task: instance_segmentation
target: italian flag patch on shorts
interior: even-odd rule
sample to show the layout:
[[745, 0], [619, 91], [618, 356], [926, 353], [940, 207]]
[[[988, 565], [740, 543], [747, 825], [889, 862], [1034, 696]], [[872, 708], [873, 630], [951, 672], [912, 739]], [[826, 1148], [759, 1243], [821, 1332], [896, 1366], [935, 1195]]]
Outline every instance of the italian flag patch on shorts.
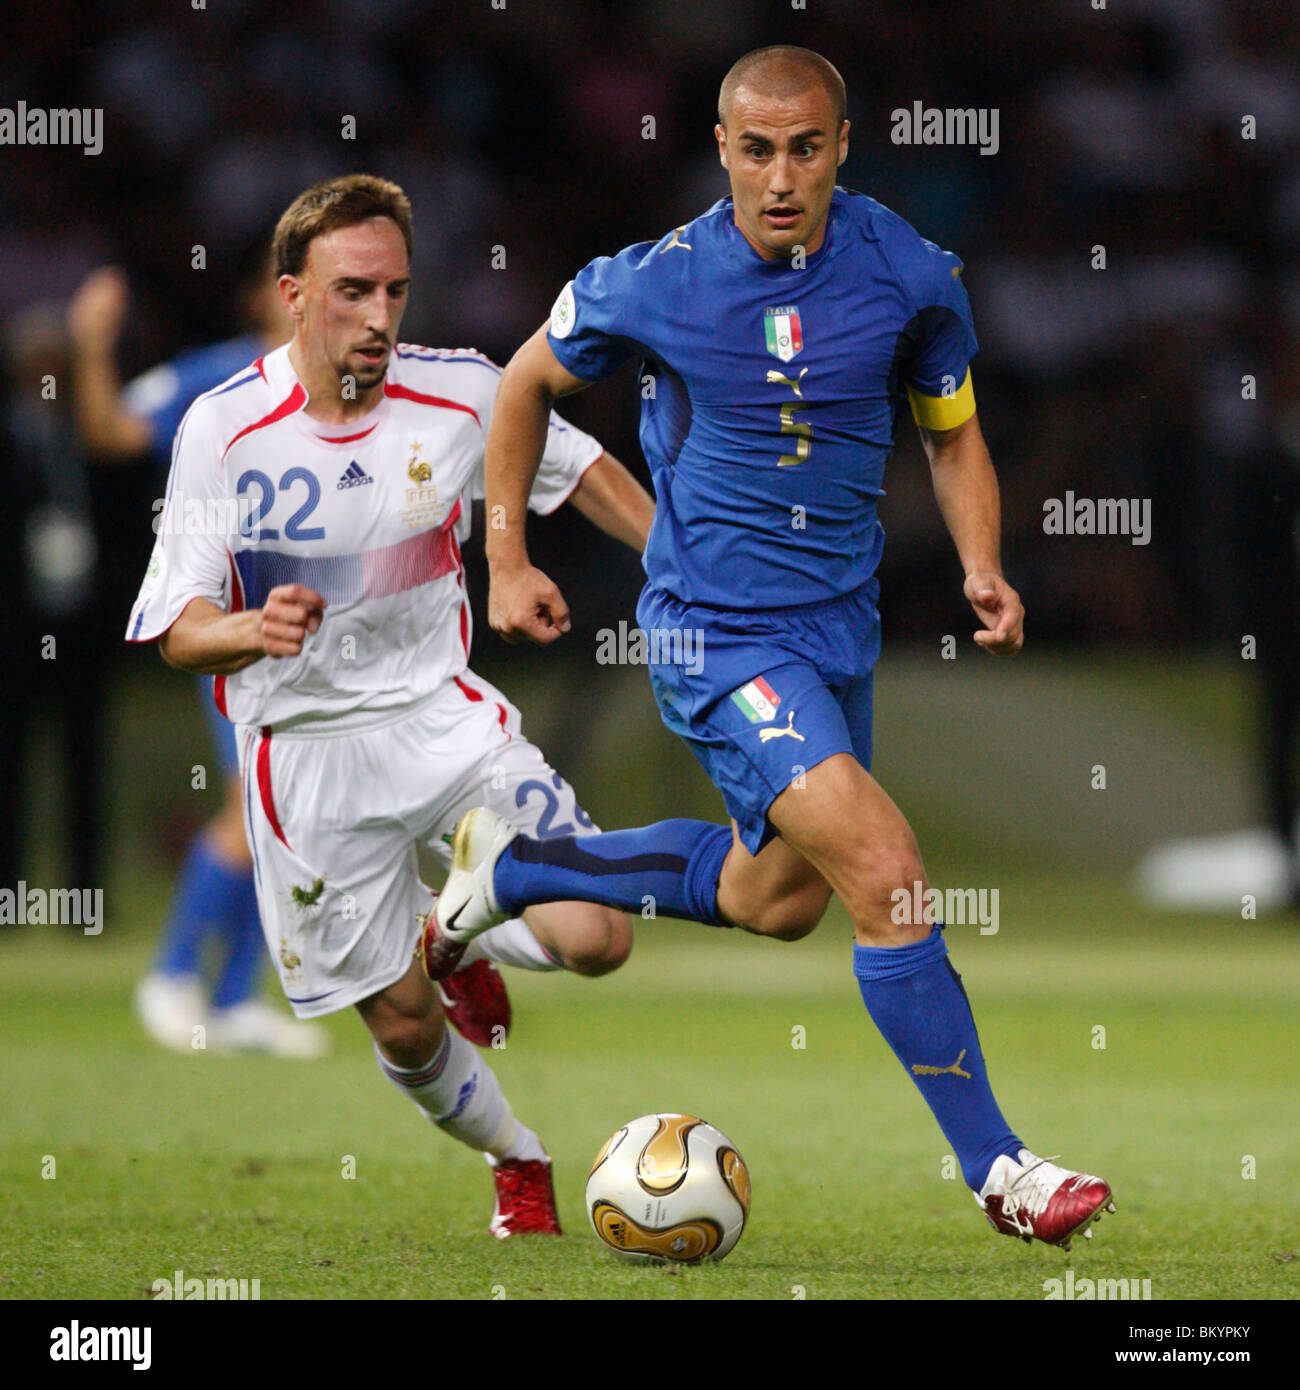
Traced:
[[752, 723], [766, 722], [775, 718], [780, 698], [763, 678], [759, 677], [732, 693], [730, 698]]

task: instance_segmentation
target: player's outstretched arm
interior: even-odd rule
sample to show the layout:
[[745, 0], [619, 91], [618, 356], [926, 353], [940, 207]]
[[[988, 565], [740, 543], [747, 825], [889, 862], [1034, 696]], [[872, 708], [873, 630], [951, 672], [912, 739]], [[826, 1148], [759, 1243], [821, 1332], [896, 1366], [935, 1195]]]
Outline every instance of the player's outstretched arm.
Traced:
[[605, 451], [584, 476], [569, 501], [597, 527], [641, 553], [645, 550], [654, 513], [654, 499], [621, 462]]
[[546, 324], [514, 354], [500, 381], [485, 449], [486, 553], [490, 569], [489, 622], [506, 641], [528, 640], [542, 644], [556, 640], [569, 626], [568, 608], [555, 584], [528, 561], [525, 527], [528, 500], [545, 447], [550, 411], [557, 399], [591, 384], [568, 372], [557, 360], [548, 345]]
[[160, 654], [169, 665], [197, 674], [228, 675], [244, 669], [265, 656], [280, 658], [300, 655], [307, 636], [318, 631], [326, 605], [322, 595], [304, 585], [292, 584], [273, 587], [263, 608], [229, 613], [204, 598], [193, 598], [170, 628], [158, 638]]
[[946, 525], [954, 541], [966, 575], [964, 592], [985, 628], [973, 634], [975, 642], [994, 654], [1015, 654], [1022, 647], [1024, 610], [1018, 595], [1002, 576], [1000, 554], [1000, 499], [996, 475], [975, 413], [968, 420], [952, 429], [941, 431], [919, 428], [930, 463], [935, 495]]

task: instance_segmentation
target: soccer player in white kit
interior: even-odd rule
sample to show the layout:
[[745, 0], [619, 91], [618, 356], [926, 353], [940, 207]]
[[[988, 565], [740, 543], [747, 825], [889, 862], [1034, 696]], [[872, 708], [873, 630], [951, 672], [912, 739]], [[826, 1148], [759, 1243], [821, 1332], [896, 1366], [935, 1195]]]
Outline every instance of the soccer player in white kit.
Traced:
[[[568, 785], [522, 735], [519, 713], [503, 694], [469, 671], [470, 620], [459, 547], [468, 532], [500, 370], [477, 351], [415, 348], [396, 342], [410, 284], [411, 213], [400, 187], [366, 174], [319, 183], [299, 196], [281, 218], [273, 241], [280, 291], [295, 326], [294, 339], [195, 401], [178, 430], [159, 537], [126, 634], [133, 641], [157, 640], [165, 661], [183, 670], [216, 674], [217, 704], [238, 730], [243, 798], [263, 929], [286, 995], [299, 1018], [355, 1006], [372, 1034], [379, 1066], [441, 1129], [486, 1155], [496, 1183], [492, 1233], [558, 1232], [549, 1160], [538, 1136], [516, 1120], [486, 1059], [447, 1026], [439, 994], [413, 956], [432, 897], [422, 878], [450, 857], [443, 837], [469, 808], [486, 802], [530, 836], [593, 832]], [[583, 902], [542, 906], [487, 933], [449, 984], [454, 1020], [481, 1043], [508, 1025], [508, 1006], [492, 961], [597, 975], [618, 966], [631, 948], [631, 926], [621, 912]], [[531, 507], [546, 514], [569, 499], [602, 529], [642, 550], [654, 502], [622, 465], [591, 438], [553, 415]], [[478, 987], [455, 991], [464, 975]]]

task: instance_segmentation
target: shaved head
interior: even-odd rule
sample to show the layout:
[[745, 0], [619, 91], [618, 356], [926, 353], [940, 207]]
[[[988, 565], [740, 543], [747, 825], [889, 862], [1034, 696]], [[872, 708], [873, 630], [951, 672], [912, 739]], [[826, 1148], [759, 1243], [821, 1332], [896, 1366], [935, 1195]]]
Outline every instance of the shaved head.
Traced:
[[845, 86], [837, 70], [822, 56], [805, 48], [782, 45], [758, 49], [743, 56], [724, 77], [719, 94], [719, 122], [714, 129], [721, 164], [727, 171], [731, 186], [735, 225], [761, 259], [787, 259], [801, 252], [813, 253], [821, 246], [835, 189], [837, 171], [848, 155], [849, 123], [845, 117]]
[[838, 126], [846, 116], [846, 90], [842, 77], [830, 62], [814, 51], [797, 46], [777, 45], [754, 50], [740, 58], [724, 77], [719, 94], [718, 113], [719, 123], [726, 128], [735, 93], [742, 88], [759, 98], [787, 101], [819, 87], [829, 96]]

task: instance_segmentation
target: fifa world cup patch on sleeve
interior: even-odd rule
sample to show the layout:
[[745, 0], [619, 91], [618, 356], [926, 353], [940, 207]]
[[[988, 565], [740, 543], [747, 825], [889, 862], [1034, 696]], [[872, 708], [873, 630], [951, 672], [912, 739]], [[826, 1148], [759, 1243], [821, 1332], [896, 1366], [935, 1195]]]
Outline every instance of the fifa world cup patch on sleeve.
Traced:
[[759, 677], [732, 693], [731, 700], [752, 723], [767, 722], [775, 718], [781, 698], [763, 678]]
[[151, 597], [157, 590], [161, 582], [166, 559], [161, 535], [155, 543], [143, 583], [140, 590], [139, 596], [142, 600]]
[[554, 304], [551, 311], [549, 329], [551, 335], [558, 339], [565, 339], [572, 330], [576, 321], [576, 305], [573, 289], [573, 282], [569, 281], [561, 291]]

